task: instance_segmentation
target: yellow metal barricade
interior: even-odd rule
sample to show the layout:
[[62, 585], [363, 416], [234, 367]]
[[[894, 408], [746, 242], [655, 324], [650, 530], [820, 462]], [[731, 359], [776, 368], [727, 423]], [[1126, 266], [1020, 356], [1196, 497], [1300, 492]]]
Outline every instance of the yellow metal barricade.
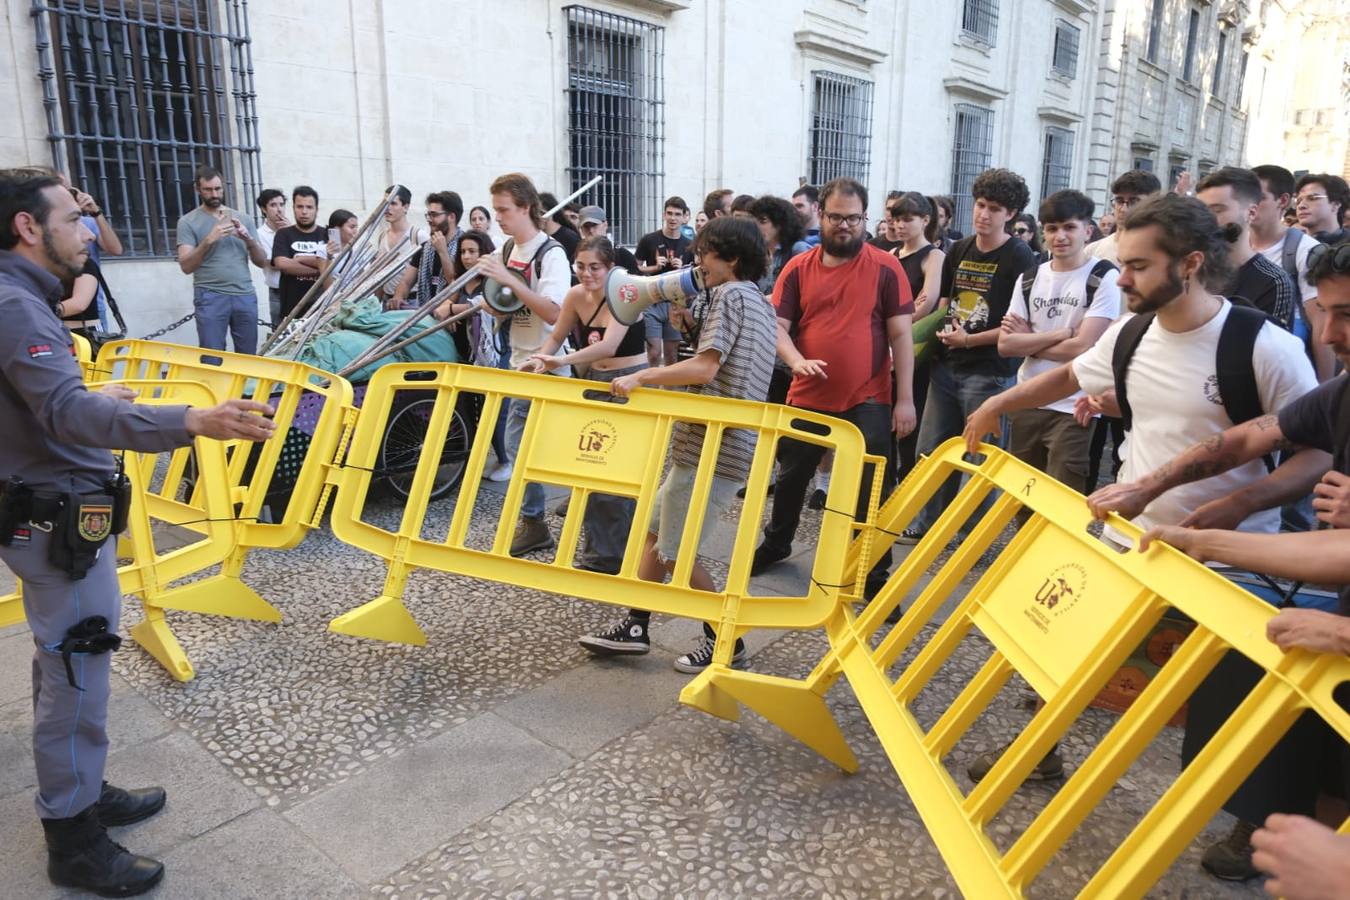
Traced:
[[[961, 442], [954, 439], [924, 461], [880, 510], [876, 523], [878, 548], [885, 548], [952, 472], [970, 476], [964, 488], [860, 615], [841, 604], [825, 624], [832, 649], [805, 681], [709, 668], [691, 684], [753, 685], [785, 695], [821, 695], [842, 673], [848, 681], [964, 895], [974, 898], [1020, 897], [1225, 653], [1234, 648], [1266, 670], [1263, 680], [1081, 889], [1084, 897], [1139, 897], [1157, 880], [1300, 714], [1310, 709], [1350, 741], [1350, 716], [1331, 697], [1334, 686], [1350, 678], [1350, 660], [1300, 651], [1284, 653], [1265, 638], [1265, 624], [1275, 611], [1270, 605], [1164, 544], [1145, 554], [1118, 551], [1087, 532], [1091, 520], [1083, 496], [1001, 451], [989, 447], [981, 465], [965, 461]], [[1007, 851], [1001, 853], [984, 829], [1170, 606], [1197, 621], [1197, 627], [1123, 716]], [[1023, 678], [1045, 702], [986, 777], [965, 795], [943, 761], [1015, 673]], [[910, 708], [967, 636], [979, 633], [993, 645], [993, 653], [933, 725], [925, 729]], [[1023, 509], [1031, 516], [922, 647], [914, 644], [979, 559]], [[898, 625], [878, 643], [874, 635], [890, 611], [903, 600], [908, 609]], [[920, 580], [955, 538], [958, 546], [921, 590]], [[918, 651], [897, 676], [891, 670], [905, 651]], [[1112, 524], [1133, 539], [1139, 531], [1117, 518]]]
[[[281, 620], [281, 613], [240, 579], [248, 551], [257, 548], [285, 549], [296, 546], [319, 521], [332, 488], [329, 478], [354, 423], [353, 390], [348, 382], [312, 367], [289, 361], [148, 341], [118, 341], [104, 346], [97, 361], [98, 378], [110, 380], [138, 379], [148, 381], [187, 379], [205, 384], [221, 399], [244, 398], [268, 404], [275, 409], [276, 435], [263, 443], [237, 441], [227, 444], [227, 477], [236, 511], [234, 547], [217, 574], [161, 593], [156, 602], [163, 608], [274, 622]], [[272, 521], [262, 520], [265, 505], [272, 514]], [[178, 478], [190, 478], [190, 471], [176, 470]]]
[[[418, 644], [426, 639], [401, 600], [407, 578], [413, 569], [432, 569], [604, 602], [706, 620], [719, 631], [718, 653], [728, 662], [734, 637], [752, 628], [816, 628], [855, 592], [855, 585], [840, 582], [866, 450], [858, 430], [842, 420], [779, 406], [652, 390], [637, 391], [625, 402], [611, 402], [606, 386], [579, 380], [454, 365], [399, 364], [381, 368], [369, 385], [330, 520], [336, 537], [388, 561], [388, 574], [381, 596], [333, 620], [330, 629], [348, 635]], [[434, 398], [424, 446], [434, 449], [444, 442], [455, 405], [466, 392], [482, 396], [481, 422], [493, 423], [508, 397], [527, 397], [532, 404], [490, 549], [472, 549], [466, 541], [489, 450], [492, 428], [480, 427], [470, 448], [457, 503], [443, 539], [422, 537], [438, 454], [424, 451], [397, 529], [386, 529], [362, 520], [380, 442], [392, 409], [409, 395]], [[803, 596], [749, 596], [749, 573], [778, 441], [787, 437], [835, 449], [835, 466], [808, 590]], [[711, 593], [692, 588], [690, 578], [720, 440], [730, 427], [756, 431], [757, 444], [723, 593]], [[682, 420], [704, 425], [707, 431], [680, 550], [669, 585], [643, 581], [636, 574], [674, 424]], [[610, 576], [573, 567], [586, 500], [593, 492], [634, 498], [636, 510], [620, 574]], [[570, 488], [571, 500], [553, 562], [511, 558], [508, 552], [527, 482]], [[801, 704], [779, 723], [825, 750], [837, 751], [842, 742], [817, 696], [815, 704]], [[735, 718], [736, 704], [714, 684], [682, 699], [716, 714]], [[758, 697], [738, 695], [734, 697], [759, 709]], [[824, 722], [829, 728], [815, 737], [805, 733]]]
[[[117, 552], [131, 559], [117, 570], [122, 591], [140, 597], [146, 618], [129, 633], [178, 680], [192, 678], [192, 668], [168, 627], [161, 598], [173, 592], [172, 583], [224, 562], [235, 549], [236, 533], [224, 443], [199, 438], [191, 445], [166, 454], [125, 452], [124, 463], [131, 485], [132, 503], [128, 521], [127, 540], [120, 543]], [[218, 401], [205, 385], [184, 381], [129, 382], [125, 384], [141, 391], [137, 402], [153, 405], [186, 404], [209, 407]], [[199, 534], [199, 538], [184, 543], [173, 537], [174, 546], [159, 550], [155, 526], [181, 526]], [[20, 592], [0, 599], [0, 627], [19, 623], [24, 619]], [[182, 491], [182, 475], [192, 458], [197, 468], [192, 491]]]

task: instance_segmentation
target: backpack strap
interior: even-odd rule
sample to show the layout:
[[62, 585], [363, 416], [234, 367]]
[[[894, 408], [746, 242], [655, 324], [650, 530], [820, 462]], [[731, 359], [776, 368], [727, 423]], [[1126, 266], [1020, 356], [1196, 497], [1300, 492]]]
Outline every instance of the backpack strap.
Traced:
[[1116, 265], [1109, 260], [1099, 259], [1090, 271], [1086, 284], [1086, 308], [1091, 308], [1097, 290], [1106, 274], [1117, 269]]
[[1155, 314], [1150, 312], [1134, 316], [1126, 321], [1117, 336], [1112, 355], [1112, 368], [1117, 403], [1120, 408], [1123, 427], [1128, 433], [1132, 426], [1132, 412], [1128, 402], [1126, 386], [1126, 376], [1130, 362], [1144, 335], [1153, 322]]
[[1039, 267], [1029, 272], [1025, 272], [1020, 275], [1022, 296], [1029, 315], [1031, 311], [1031, 299], [1036, 278], [1039, 271]]
[[544, 257], [550, 249], [556, 248], [565, 250], [562, 244], [549, 236], [537, 249], [532, 259], [532, 263], [534, 272], [536, 286], [542, 276], [542, 262]]
[[[1265, 411], [1262, 406], [1253, 363], [1254, 347], [1259, 333], [1269, 319], [1266, 314], [1254, 308], [1233, 305], [1220, 333], [1216, 354], [1216, 370], [1218, 387], [1226, 413], [1235, 426], [1261, 416]], [[1275, 471], [1275, 462], [1271, 455], [1262, 457], [1268, 471]]]
[[1283, 239], [1281, 258], [1281, 265], [1294, 282], [1296, 298], [1301, 296], [1297, 259], [1297, 251], [1304, 233], [1295, 228], [1288, 228], [1285, 233]]

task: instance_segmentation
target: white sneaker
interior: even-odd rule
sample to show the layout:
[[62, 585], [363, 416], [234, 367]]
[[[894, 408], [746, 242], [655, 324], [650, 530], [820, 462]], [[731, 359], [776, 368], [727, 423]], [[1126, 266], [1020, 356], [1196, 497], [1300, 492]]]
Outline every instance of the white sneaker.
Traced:
[[496, 465], [486, 476], [487, 480], [494, 482], [504, 482], [511, 479], [513, 472], [513, 464], [510, 462]]

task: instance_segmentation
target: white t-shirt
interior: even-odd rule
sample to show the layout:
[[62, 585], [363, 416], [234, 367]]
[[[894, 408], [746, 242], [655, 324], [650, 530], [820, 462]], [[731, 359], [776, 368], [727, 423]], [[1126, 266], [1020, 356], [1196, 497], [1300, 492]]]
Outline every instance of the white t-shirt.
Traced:
[[263, 268], [266, 286], [270, 289], [279, 289], [281, 272], [271, 265], [273, 245], [276, 232], [265, 219], [257, 228], [258, 240], [266, 255], [268, 262]]
[[[1225, 299], [1220, 312], [1195, 330], [1179, 333], [1168, 332], [1157, 320], [1144, 334], [1129, 365], [1126, 384], [1134, 423], [1121, 452], [1124, 463], [1118, 480], [1131, 483], [1154, 471], [1191, 446], [1232, 427], [1217, 385], [1216, 356], [1220, 331], [1232, 307]], [[1301, 341], [1270, 321], [1259, 332], [1253, 349], [1253, 367], [1262, 409], [1271, 414], [1318, 386]], [[1168, 490], [1132, 521], [1144, 529], [1159, 524], [1177, 525], [1196, 509], [1267, 476], [1263, 461], [1258, 459], [1218, 475]], [[1095, 395], [1114, 387], [1112, 360], [1115, 343], [1128, 316], [1112, 324], [1094, 347], [1073, 361], [1074, 372], [1082, 389]], [[1280, 529], [1279, 508], [1257, 512], [1242, 522], [1239, 530], [1274, 533]], [[1106, 536], [1127, 546], [1130, 542], [1108, 526]]]
[[[1316, 298], [1318, 294], [1317, 287], [1308, 283], [1306, 279], [1308, 267], [1307, 259], [1311, 250], [1320, 243], [1307, 233], [1298, 232], [1301, 236], [1296, 249], [1295, 262], [1298, 275], [1297, 283], [1302, 303], [1306, 303]], [[1258, 252], [1283, 270], [1283, 252], [1284, 242], [1283, 237], [1270, 246], [1263, 249], [1254, 247]]]
[[1099, 259], [1106, 259], [1119, 267], [1118, 248], [1118, 232], [1114, 232], [1098, 241], [1088, 244], [1085, 249], [1088, 254]]
[[[535, 277], [533, 262], [536, 251], [549, 237], [541, 230], [530, 240], [522, 244], [514, 244], [506, 266], [520, 276], [537, 292], [554, 301], [561, 311], [563, 299], [570, 286], [570, 273], [566, 254], [561, 246], [554, 247], [545, 253], [541, 260], [539, 278]], [[523, 305], [512, 315], [510, 336], [511, 348], [511, 368], [517, 369], [541, 348], [552, 332], [553, 326], [534, 314], [527, 305]], [[567, 366], [553, 371], [563, 375], [571, 374]]]
[[[1054, 271], [1050, 261], [1040, 264], [1032, 286], [1030, 310], [1022, 287], [1023, 278], [1020, 274], [1014, 284], [1009, 313], [1029, 321], [1033, 332], [1043, 333], [1069, 327], [1077, 330], [1085, 318], [1115, 319], [1119, 315], [1120, 293], [1117, 285], [1118, 271], [1113, 269], [1104, 273], [1089, 305], [1087, 298], [1087, 283], [1093, 268], [1101, 263], [1100, 259], [1090, 257], [1084, 265], [1070, 271]], [[1019, 383], [1060, 366], [1062, 362], [1027, 356], [1018, 371]], [[1065, 399], [1048, 404], [1041, 408], [1071, 414], [1080, 392]]]

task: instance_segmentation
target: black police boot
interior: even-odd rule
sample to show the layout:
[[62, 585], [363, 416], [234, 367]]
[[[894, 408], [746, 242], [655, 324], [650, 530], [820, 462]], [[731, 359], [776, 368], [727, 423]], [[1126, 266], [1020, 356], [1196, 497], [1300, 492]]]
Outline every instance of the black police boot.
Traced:
[[98, 820], [106, 827], [123, 826], [133, 824], [149, 818], [157, 813], [164, 807], [166, 800], [166, 791], [160, 787], [126, 790], [111, 785], [104, 780], [100, 797], [96, 805]]
[[91, 806], [73, 818], [42, 820], [49, 852], [48, 875], [53, 884], [84, 889], [105, 897], [128, 897], [141, 894], [153, 888], [162, 879], [164, 868], [159, 861], [134, 854], [111, 840], [97, 817], [95, 807]]

